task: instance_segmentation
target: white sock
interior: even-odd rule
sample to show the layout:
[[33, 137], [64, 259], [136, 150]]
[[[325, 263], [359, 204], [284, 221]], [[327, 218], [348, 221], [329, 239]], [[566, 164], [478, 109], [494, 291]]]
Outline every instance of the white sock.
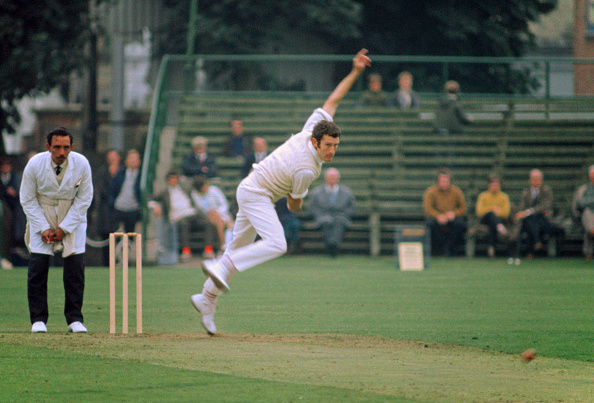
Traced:
[[237, 270], [228, 255], [224, 254], [219, 261], [219, 262], [223, 268], [223, 272], [221, 274], [227, 283], [229, 283], [232, 278], [237, 271]]
[[213, 303], [216, 303], [217, 299], [219, 295], [223, 294], [224, 290], [222, 290], [216, 287], [215, 283], [213, 282], [211, 278], [208, 278], [205, 282], [203, 287], [202, 294]]

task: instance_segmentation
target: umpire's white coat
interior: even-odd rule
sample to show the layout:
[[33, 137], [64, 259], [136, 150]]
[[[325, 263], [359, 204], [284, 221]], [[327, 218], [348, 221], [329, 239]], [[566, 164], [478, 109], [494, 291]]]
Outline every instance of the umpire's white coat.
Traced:
[[74, 235], [74, 254], [80, 254], [85, 252], [87, 221], [87, 211], [93, 199], [92, 175], [89, 161], [82, 155], [73, 151], [68, 154], [68, 165], [60, 186], [51, 165], [51, 155], [49, 151], [37, 154], [30, 159], [24, 170], [20, 192], [20, 201], [27, 218], [30, 229], [30, 238], [28, 248], [33, 253], [53, 255], [53, 245], [42, 242], [41, 233], [51, 227], [38, 200], [38, 195], [42, 195], [48, 198], [56, 200], [72, 200], [72, 204], [64, 218], [59, 225], [66, 233]]

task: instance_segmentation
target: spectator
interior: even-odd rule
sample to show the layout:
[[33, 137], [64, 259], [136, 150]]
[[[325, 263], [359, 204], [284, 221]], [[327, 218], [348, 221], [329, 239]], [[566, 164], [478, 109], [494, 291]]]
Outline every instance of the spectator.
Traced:
[[466, 230], [466, 222], [465, 217], [467, 209], [463, 193], [459, 187], [451, 184], [451, 172], [446, 168], [439, 168], [437, 175], [437, 183], [426, 190], [423, 197], [423, 205], [427, 221], [427, 225], [430, 230], [432, 242], [432, 248], [435, 254], [440, 254], [444, 256], [449, 256], [453, 254], [457, 254], [459, 250], [463, 245], [463, 241]]
[[413, 81], [413, 77], [411, 73], [407, 71], [403, 71], [398, 75], [398, 79], [399, 89], [395, 92], [393, 101], [391, 102], [401, 109], [417, 108], [421, 105], [420, 99], [417, 93], [412, 89]]
[[88, 160], [82, 155], [72, 151], [72, 136], [65, 128], [57, 128], [47, 135], [47, 152], [40, 153], [30, 159], [25, 168], [20, 193], [20, 199], [27, 218], [27, 228], [25, 238], [30, 254], [28, 273], [28, 301], [33, 333], [47, 332], [46, 324], [49, 317], [47, 298], [47, 287], [50, 259], [55, 253], [61, 253], [64, 259], [63, 270], [63, 280], [65, 292], [65, 302], [64, 311], [69, 332], [86, 333], [87, 329], [83, 324], [82, 310], [85, 281], [84, 271], [85, 269], [84, 258], [87, 224], [87, 211], [93, 199], [93, 191], [91, 169]]
[[190, 238], [191, 230], [204, 230], [205, 245], [213, 245], [214, 237], [213, 226], [202, 212], [194, 206], [189, 194], [179, 186], [179, 173], [173, 169], [167, 176], [167, 186], [165, 190], [152, 198], [148, 205], [156, 215], [171, 223], [176, 223], [179, 231], [179, 243], [182, 260], [188, 260], [192, 255], [190, 244]]
[[[113, 219], [113, 210], [109, 204], [109, 191], [112, 180], [121, 168], [121, 155], [118, 150], [112, 149], [107, 151], [106, 156], [106, 164], [99, 168], [95, 176], [96, 185], [94, 206], [96, 210], [97, 222], [97, 233], [102, 240], [108, 239], [110, 233], [117, 231], [119, 223]], [[105, 245], [102, 249], [102, 255], [103, 265], [106, 266], [109, 264], [109, 247]]]
[[301, 220], [292, 212], [287, 208], [287, 198], [285, 197], [275, 201], [275, 209], [279, 219], [283, 227], [286, 241], [287, 241], [287, 255], [292, 255], [300, 253], [300, 249], [299, 232], [302, 226]]
[[548, 186], [543, 184], [543, 175], [541, 171], [537, 169], [532, 169], [529, 174], [529, 180], [530, 186], [522, 191], [520, 200], [519, 211], [515, 216], [516, 221], [521, 223], [519, 233], [517, 238], [514, 263], [519, 264], [520, 260], [519, 258], [523, 234], [527, 234], [527, 257], [532, 258], [535, 252], [540, 251], [543, 246], [542, 239], [545, 234], [560, 234], [562, 230], [548, 221], [548, 217], [552, 216], [553, 196], [553, 190]]
[[488, 238], [488, 256], [492, 258], [495, 256], [495, 248], [498, 234], [505, 236], [509, 233], [503, 223], [509, 219], [510, 211], [510, 201], [508, 195], [501, 191], [501, 187], [500, 178], [493, 174], [488, 176], [488, 190], [479, 194], [476, 205], [476, 214], [479, 219], [481, 224], [487, 225], [489, 231]]
[[113, 212], [113, 225], [118, 226], [123, 223], [125, 232], [135, 232], [135, 224], [142, 220], [140, 185], [140, 167], [141, 163], [139, 151], [132, 149], [127, 154], [124, 167], [120, 168], [112, 180], [109, 188], [108, 197], [108, 203]]
[[4, 256], [9, 257], [14, 248], [25, 248], [24, 238], [26, 223], [26, 218], [20, 202], [19, 195], [21, 183], [21, 175], [14, 172], [12, 163], [8, 158], [4, 158], [0, 163], [0, 197], [5, 207], [3, 211], [4, 236], [2, 254]]
[[246, 155], [244, 163], [241, 170], [241, 177], [244, 178], [250, 173], [253, 167], [253, 164], [256, 164], [262, 161], [268, 154], [267, 149], [268, 148], [267, 143], [265, 139], [261, 137], [255, 137], [253, 143], [253, 152]]
[[473, 121], [472, 117], [466, 115], [457, 100], [460, 92], [460, 86], [458, 82], [450, 80], [446, 82], [444, 87], [446, 95], [446, 98], [441, 100], [438, 105], [435, 115], [434, 130], [436, 133], [445, 134], [451, 134], [462, 133], [464, 129], [464, 126], [469, 124]]
[[594, 165], [591, 165], [588, 170], [589, 182], [578, 187], [574, 195], [572, 208], [575, 219], [580, 220], [584, 229], [583, 246], [583, 252], [584, 256], [587, 260], [591, 260], [593, 256], [593, 250], [594, 244], [593, 240], [594, 234]]
[[204, 175], [197, 175], [194, 180], [194, 187], [191, 192], [191, 197], [194, 203], [198, 208], [216, 228], [218, 239], [218, 250], [222, 253], [225, 249], [227, 244], [225, 234], [227, 229], [233, 228], [233, 219], [229, 211], [229, 206], [226, 198], [221, 189], [209, 183], [209, 179]]
[[313, 189], [308, 208], [314, 217], [316, 226], [322, 229], [325, 245], [331, 257], [336, 257], [346, 229], [351, 225], [351, 218], [356, 209], [355, 199], [351, 190], [346, 186], [339, 184], [340, 176], [339, 171], [334, 168], [328, 168], [325, 173], [325, 185], [321, 185]]
[[244, 133], [243, 122], [238, 119], [231, 120], [231, 133], [225, 144], [224, 151], [224, 155], [228, 157], [233, 157], [242, 158], [251, 153], [252, 149], [252, 141], [251, 136]]
[[368, 89], [363, 92], [359, 101], [358, 106], [369, 106], [373, 107], [378, 106], [389, 106], [389, 97], [387, 93], [382, 90], [382, 79], [381, 74], [373, 73], [368, 76]]
[[192, 152], [184, 156], [182, 160], [182, 173], [184, 176], [193, 177], [202, 174], [210, 178], [216, 177], [217, 171], [215, 158], [207, 152], [207, 145], [208, 143], [206, 138], [202, 136], [197, 136], [191, 142], [193, 150]]

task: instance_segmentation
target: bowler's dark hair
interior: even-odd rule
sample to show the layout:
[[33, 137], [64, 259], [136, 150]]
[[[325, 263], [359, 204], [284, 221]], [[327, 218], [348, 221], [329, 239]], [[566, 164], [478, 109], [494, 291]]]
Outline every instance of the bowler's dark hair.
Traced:
[[72, 145], [73, 141], [73, 136], [63, 127], [58, 127], [49, 132], [47, 136], [47, 142], [51, 147], [52, 139], [54, 136], [58, 136], [62, 137], [64, 136], [68, 136], [70, 140], [70, 144]]
[[319, 145], [324, 135], [327, 135], [336, 138], [340, 138], [341, 134], [340, 130], [336, 124], [330, 121], [326, 120], [320, 120], [314, 127], [312, 133], [312, 138], [316, 139]]

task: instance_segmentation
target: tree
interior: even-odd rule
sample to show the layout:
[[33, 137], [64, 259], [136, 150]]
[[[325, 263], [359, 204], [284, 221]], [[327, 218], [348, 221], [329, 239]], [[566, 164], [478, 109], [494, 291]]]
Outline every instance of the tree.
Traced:
[[[14, 103], [28, 95], [33, 96], [47, 92], [66, 82], [69, 74], [85, 63], [84, 49], [88, 36], [88, 1], [56, 0], [0, 0], [0, 133], [4, 130], [12, 134], [20, 119]], [[5, 154], [4, 144], [0, 140], [0, 156]]]
[[[319, 40], [331, 45], [336, 53], [350, 54], [364, 46], [370, 50], [370, 54], [391, 55], [494, 56], [522, 56], [533, 43], [534, 37], [528, 25], [555, 8], [558, 0], [426, 0], [420, 1], [398, 0], [304, 0], [299, 2], [287, 0], [200, 0], [196, 42], [199, 53], [237, 53], [241, 54], [273, 52], [282, 47], [286, 35], [315, 34]], [[492, 65], [474, 64], [452, 66], [448, 77], [464, 82], [464, 91], [519, 93], [526, 92], [535, 85], [528, 70], [519, 70], [507, 65]], [[169, 11], [170, 25], [160, 47], [162, 53], [185, 53], [189, 0], [163, 0]], [[410, 64], [390, 67], [377, 66], [385, 76], [395, 80], [398, 70], [412, 69], [417, 84], [425, 91], [442, 91], [442, 66], [423, 66]]]
[[[411, 55], [520, 57], [534, 44], [534, 36], [529, 29], [529, 23], [538, 21], [542, 15], [551, 12], [557, 5], [557, 0], [445, 0], [403, 1], [359, 0], [363, 7], [362, 37], [368, 42], [371, 54], [400, 55]], [[457, 65], [450, 72], [450, 77], [464, 82], [465, 91], [490, 92], [525, 92], [533, 83], [527, 75], [528, 71], [518, 71], [506, 65]], [[434, 90], [435, 83], [440, 86], [444, 83], [434, 78], [441, 75], [440, 66], [435, 66], [434, 70], [417, 67], [418, 75], [425, 80], [415, 80], [420, 85], [424, 81], [428, 90]], [[415, 70], [415, 65], [399, 67]]]
[[[214, 54], [248, 54], [261, 52], [265, 49], [281, 45], [287, 34], [308, 32], [316, 35], [328, 44], [334, 44], [338, 41], [344, 41], [360, 37], [361, 5], [353, 0], [302, 0], [297, 2], [292, 0], [199, 0], [199, 14], [197, 24], [196, 44], [201, 53]], [[162, 0], [169, 13], [166, 17], [169, 21], [165, 29], [167, 34], [158, 45], [163, 54], [169, 53], [178, 54], [185, 52], [188, 16], [190, 0]]]
[[[202, 54], [241, 54], [276, 53], [278, 49], [284, 49], [287, 38], [294, 37], [313, 39], [320, 44], [325, 44], [328, 48], [338, 50], [337, 44], [343, 44], [360, 37], [361, 5], [353, 0], [199, 0], [199, 10], [196, 25], [195, 50]], [[273, 77], [257, 66], [249, 63], [212, 63], [207, 67], [209, 76], [218, 88], [239, 89], [249, 87], [252, 82], [261, 89], [278, 88], [288, 84], [275, 82]], [[167, 22], [163, 30], [166, 34], [157, 39], [157, 57], [167, 54], [184, 54], [186, 49], [190, 4], [190, 0], [162, 0], [167, 12], [163, 19]], [[312, 46], [302, 48], [302, 53], [316, 53]], [[286, 87], [284, 89], [300, 89]]]

